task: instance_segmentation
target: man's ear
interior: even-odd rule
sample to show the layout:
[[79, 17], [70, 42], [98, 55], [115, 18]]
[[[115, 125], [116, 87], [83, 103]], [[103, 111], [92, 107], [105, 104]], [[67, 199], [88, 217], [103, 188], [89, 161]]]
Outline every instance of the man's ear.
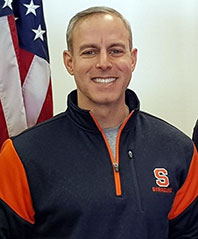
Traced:
[[137, 61], [137, 49], [135, 48], [133, 48], [131, 52], [132, 66], [133, 71], [134, 71]]
[[63, 53], [63, 58], [64, 64], [66, 68], [69, 73], [69, 74], [73, 75], [73, 71], [72, 60], [72, 55], [69, 51], [65, 50]]

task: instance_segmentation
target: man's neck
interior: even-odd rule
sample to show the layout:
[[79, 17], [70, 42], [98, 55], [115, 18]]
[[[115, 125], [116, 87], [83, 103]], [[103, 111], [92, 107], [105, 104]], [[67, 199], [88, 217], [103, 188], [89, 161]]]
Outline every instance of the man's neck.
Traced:
[[101, 128], [105, 129], [106, 128], [113, 128], [121, 125], [123, 121], [127, 118], [129, 114], [129, 110], [127, 105], [125, 104], [119, 107], [117, 106], [113, 107], [101, 106], [96, 109], [92, 109], [91, 111], [94, 115], [99, 124], [100, 124]]

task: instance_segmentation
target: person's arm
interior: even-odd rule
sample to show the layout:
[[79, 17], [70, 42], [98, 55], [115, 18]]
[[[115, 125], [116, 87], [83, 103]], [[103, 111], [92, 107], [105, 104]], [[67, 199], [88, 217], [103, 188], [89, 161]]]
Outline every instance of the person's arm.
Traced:
[[198, 150], [198, 119], [194, 128], [193, 135], [193, 137], [192, 138]]
[[176, 195], [172, 208], [169, 214], [169, 239], [198, 239], [198, 154], [196, 149], [194, 146], [194, 152], [188, 174], [184, 184], [179, 190]]
[[24, 167], [15, 150], [11, 140], [9, 138], [4, 144], [0, 153], [0, 238], [5, 239], [11, 238], [18, 239], [25, 239], [29, 238], [28, 235], [31, 235], [31, 231], [33, 227], [34, 223], [34, 211], [27, 179]]

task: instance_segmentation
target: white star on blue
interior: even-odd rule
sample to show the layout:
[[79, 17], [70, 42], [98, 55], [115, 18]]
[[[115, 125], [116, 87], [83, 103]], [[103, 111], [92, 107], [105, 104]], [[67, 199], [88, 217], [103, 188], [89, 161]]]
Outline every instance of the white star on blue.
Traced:
[[29, 0], [29, 5], [26, 0], [0, 0], [0, 16], [8, 16], [13, 15], [16, 20], [17, 31], [20, 48], [22, 48], [28, 51], [45, 59], [49, 62], [48, 47], [47, 48], [46, 28], [43, 13], [42, 0]]

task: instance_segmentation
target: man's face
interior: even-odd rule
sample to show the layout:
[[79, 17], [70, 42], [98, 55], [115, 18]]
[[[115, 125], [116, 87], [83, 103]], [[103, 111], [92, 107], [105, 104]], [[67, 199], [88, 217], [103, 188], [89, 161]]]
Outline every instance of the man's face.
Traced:
[[78, 95], [78, 107], [85, 109], [93, 109], [93, 107], [104, 105], [120, 104], [125, 104], [125, 91], [131, 79], [132, 73], [135, 67], [137, 50], [136, 49], [130, 50], [129, 45], [129, 34], [122, 20], [116, 16], [107, 14], [96, 14], [89, 17], [78, 22], [73, 31], [73, 53], [65, 52], [64, 55], [64, 61], [68, 71], [74, 76], [76, 82]]

